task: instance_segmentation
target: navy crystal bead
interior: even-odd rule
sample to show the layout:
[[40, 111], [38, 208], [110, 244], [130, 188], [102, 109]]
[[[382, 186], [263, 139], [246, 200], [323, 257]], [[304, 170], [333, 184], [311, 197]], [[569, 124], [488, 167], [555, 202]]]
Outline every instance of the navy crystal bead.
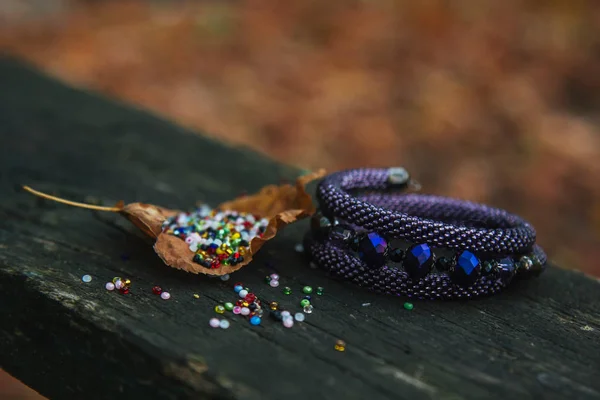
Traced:
[[467, 287], [471, 286], [479, 277], [481, 272], [481, 262], [474, 254], [467, 250], [464, 250], [458, 257], [456, 265], [453, 270], [452, 278], [454, 282], [462, 286]]
[[495, 269], [497, 273], [499, 279], [500, 279], [504, 282], [508, 283], [514, 276], [516, 272], [515, 264], [513, 260], [507, 257], [500, 260], [495, 263]]
[[385, 263], [385, 259], [387, 251], [387, 242], [383, 237], [376, 233], [368, 233], [359, 240], [358, 247], [358, 251], [359, 257], [367, 263], [370, 267], [377, 268], [383, 266]]
[[417, 244], [410, 247], [406, 253], [403, 263], [404, 268], [411, 278], [412, 279], [420, 279], [426, 276], [430, 272], [435, 260], [432, 252], [430, 248], [427, 244]]

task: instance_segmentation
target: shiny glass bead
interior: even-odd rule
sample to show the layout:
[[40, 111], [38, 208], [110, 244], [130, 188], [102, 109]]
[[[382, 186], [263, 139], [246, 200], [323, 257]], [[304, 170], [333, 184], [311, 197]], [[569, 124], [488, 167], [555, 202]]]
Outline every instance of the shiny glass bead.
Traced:
[[289, 328], [293, 327], [294, 323], [294, 322], [293, 318], [287, 318], [289, 319], [284, 319], [282, 323], [284, 327]]
[[404, 304], [404, 308], [407, 310], [411, 310], [415, 307], [414, 306], [413, 304], [409, 302], [405, 302]]
[[435, 260], [432, 252], [430, 248], [427, 244], [415, 244], [408, 249], [404, 258], [403, 265], [404, 269], [410, 275], [411, 279], [418, 280], [426, 276], [430, 272]]
[[162, 292], [162, 288], [159, 286], [154, 286], [152, 289], [152, 293], [156, 295], [160, 295]]
[[326, 238], [328, 232], [332, 225], [331, 221], [327, 218], [326, 218], [322, 213], [318, 212], [313, 215], [311, 219], [311, 231], [316, 240], [322, 240]]
[[323, 295], [324, 291], [324, 288], [322, 287], [317, 287], [316, 294], [319, 295]]
[[312, 287], [308, 286], [304, 286], [303, 289], [303, 293], [307, 294], [311, 294], [313, 291]]
[[115, 289], [115, 285], [111, 282], [107, 282], [105, 286], [106, 290], [111, 291], [113, 291]]
[[233, 303], [229, 302], [225, 302], [223, 306], [224, 306], [225, 310], [230, 311], [232, 311], [234, 307]]
[[220, 321], [216, 318], [211, 318], [209, 321], [209, 325], [214, 328], [218, 328], [220, 325]]
[[533, 262], [530, 257], [526, 256], [522, 256], [517, 263], [517, 265], [518, 269], [526, 271], [530, 270], [533, 266]]
[[456, 264], [456, 260], [450, 257], [439, 257], [435, 262], [435, 266], [438, 271], [445, 272], [450, 271]]
[[515, 264], [512, 258], [507, 257], [502, 259], [495, 262], [495, 271], [500, 279], [507, 283], [515, 276], [516, 270]]
[[163, 291], [160, 296], [163, 300], [167, 300], [170, 299], [171, 296], [169, 292]]
[[82, 278], [81, 278], [84, 283], [88, 283], [92, 281], [92, 276], [87, 274], [85, 275], [83, 275]]
[[387, 174], [388, 175], [387, 182], [389, 186], [394, 188], [398, 187], [402, 187], [406, 185], [410, 181], [410, 176], [408, 172], [405, 168], [401, 167], [393, 167], [388, 169]]
[[289, 311], [285, 310], [280, 312], [282, 313], [281, 314], [282, 318], [285, 318], [291, 316], [291, 313]]
[[452, 280], [458, 284], [465, 287], [469, 287], [479, 278], [481, 269], [480, 261], [474, 254], [467, 250], [465, 250], [457, 257], [457, 263], [452, 272]]
[[269, 276], [266, 276], [264, 280], [265, 280], [265, 283], [271, 283], [269, 282], [273, 279]]
[[301, 322], [305, 320], [305, 314], [299, 312], [294, 314], [294, 319], [299, 322]]
[[279, 280], [280, 278], [280, 277], [277, 273], [273, 273], [270, 275], [268, 276], [273, 280]]
[[279, 285], [279, 281], [277, 280], [271, 280], [269, 283], [270, 286], [273, 287], [278, 287]]
[[224, 319], [220, 321], [219, 326], [222, 329], [228, 329], [230, 325], [230, 322]]
[[346, 348], [346, 343], [342, 340], [337, 340], [334, 346], [335, 351], [344, 352]]
[[274, 301], [269, 303], [269, 308], [272, 310], [277, 310], [278, 306], [279, 308], [279, 303]]
[[236, 315], [241, 313], [241, 311], [242, 307], [238, 306], [234, 306], [232, 310], [233, 313], [236, 314]]
[[288, 295], [290, 295], [292, 293], [292, 289], [291, 288], [286, 286], [282, 290], [283, 294]]
[[243, 289], [238, 292], [239, 297], [243, 299], [248, 295], [248, 291], [245, 289]]
[[367, 234], [362, 237], [359, 243], [358, 253], [360, 258], [367, 263], [369, 268], [378, 268], [384, 265], [387, 251], [387, 243], [383, 237], [378, 234], [373, 232]]
[[312, 313], [314, 308], [313, 307], [313, 306], [309, 304], [309, 305], [304, 306], [303, 308], [303, 312], [307, 314], [308, 314]]
[[250, 314], [250, 309], [247, 307], [242, 307], [240, 313], [242, 315], [246, 316]]
[[355, 235], [355, 231], [351, 228], [347, 226], [343, 225], [335, 225], [330, 229], [329, 234], [329, 239], [333, 242], [337, 244], [344, 244], [349, 242]]
[[261, 318], [257, 316], [254, 316], [250, 318], [250, 323], [255, 326], [260, 324], [261, 322]]
[[309, 305], [310, 305], [310, 301], [305, 299], [304, 299], [300, 301], [300, 305], [303, 307], [305, 307]]
[[239, 285], [235, 285], [234, 287], [234, 291], [237, 293], [239, 293], [242, 289], [243, 291], [243, 286]]
[[115, 284], [116, 284], [117, 281], [122, 281], [122, 278], [117, 276], [118, 277], [114, 277], [112, 280], [112, 283]]

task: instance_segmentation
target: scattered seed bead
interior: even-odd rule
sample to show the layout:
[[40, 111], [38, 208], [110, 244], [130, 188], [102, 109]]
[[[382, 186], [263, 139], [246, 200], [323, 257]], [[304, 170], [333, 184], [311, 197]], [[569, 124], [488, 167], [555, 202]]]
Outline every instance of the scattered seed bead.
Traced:
[[111, 291], [113, 291], [115, 289], [115, 285], [111, 282], [107, 282], [105, 286], [106, 290]]
[[269, 283], [270, 286], [273, 287], [278, 287], [279, 285], [279, 281], [277, 280], [271, 280]]
[[261, 322], [261, 318], [257, 316], [254, 316], [250, 318], [250, 323], [253, 325], [259, 325]]
[[306, 306], [310, 305], [310, 301], [306, 299], [304, 299], [300, 301], [300, 305], [303, 307], [307, 307]]
[[286, 286], [286, 287], [283, 288], [282, 291], [285, 295], [290, 295], [292, 293], [292, 289], [291, 288]]
[[246, 316], [250, 314], [250, 309], [247, 307], [242, 307], [241, 310], [240, 314]]
[[116, 289], [121, 289], [123, 286], [123, 282], [121, 280], [117, 280], [114, 284]]
[[299, 243], [295, 245], [295, 251], [299, 253], [303, 253], [304, 251], [304, 246], [300, 243]]
[[273, 279], [269, 276], [266, 276], [264, 280], [265, 280], [265, 283], [271, 283], [269, 282]]
[[112, 279], [112, 283], [115, 284], [116, 284], [117, 281], [121, 281], [123, 279], [120, 277], [115, 277]]
[[295, 320], [299, 322], [301, 322], [305, 320], [305, 314], [299, 312], [294, 315]]
[[342, 340], [337, 340], [334, 346], [334, 349], [340, 352], [344, 352], [346, 348], [346, 343]]
[[201, 298], [200, 297], [200, 295], [198, 294], [193, 294], [193, 297], [197, 299]]
[[154, 286], [152, 289], [153, 294], [158, 295], [160, 295], [162, 292], [162, 288], [159, 286]]
[[270, 276], [271, 279], [274, 280], [279, 280], [280, 278], [278, 274], [276, 273], [272, 273]]
[[234, 291], [237, 293], [238, 293], [243, 290], [243, 286], [239, 285], [235, 285], [234, 287]]
[[82, 278], [81, 278], [84, 283], [88, 283], [92, 281], [92, 276], [87, 274], [85, 275], [83, 275]]
[[279, 303], [275, 301], [274, 301], [269, 304], [269, 308], [272, 310], [277, 310], [278, 306], [279, 308]]
[[284, 318], [291, 316], [291, 313], [288, 311], [286, 310], [281, 312], [281, 316]]
[[219, 326], [222, 329], [228, 329], [230, 325], [230, 323], [229, 321], [224, 319], [220, 321]]
[[283, 322], [284, 327], [289, 328], [293, 327], [294, 323], [294, 322], [293, 318], [288, 318], [283, 320], [282, 324]]
[[232, 311], [234, 307], [233, 303], [229, 302], [225, 302], [227, 303], [224, 303], [224, 306], [225, 310], [230, 311]]
[[414, 307], [414, 305], [413, 304], [409, 302], [405, 302], [404, 304], [404, 308], [408, 310], [412, 310]]
[[225, 311], [225, 307], [222, 305], [216, 305], [214, 309], [216, 313], [223, 314]]
[[248, 295], [248, 291], [245, 289], [243, 289], [238, 292], [239, 297], [243, 299]]
[[131, 285], [131, 280], [129, 279], [124, 279], [126, 280], [122, 281], [124, 286], [126, 287], [130, 287]]
[[303, 307], [303, 312], [307, 314], [309, 314], [313, 312], [313, 306], [309, 304], [309, 305]]
[[303, 299], [309, 300], [310, 301], [311, 300], [311, 296], [309, 295], [305, 295], [307, 296], [303, 296]]
[[129, 287], [124, 286], [119, 289], [119, 291], [120, 293], [126, 295], [130, 293], [130, 291]]
[[241, 311], [242, 307], [238, 306], [234, 306], [232, 311], [233, 311], [234, 315], [235, 313], [236, 315], [241, 313]]
[[219, 278], [223, 281], [228, 281], [230, 278], [229, 274], [224, 274], [226, 275], [223, 275]]
[[317, 295], [323, 295], [324, 291], [324, 288], [322, 287], [317, 287], [316, 292]]
[[303, 293], [307, 294], [311, 294], [313, 291], [312, 287], [308, 286], [304, 286], [303, 289]]
[[169, 292], [163, 291], [160, 296], [163, 300], [167, 300], [170, 299], [171, 296]]
[[219, 319], [215, 318], [211, 318], [209, 321], [209, 325], [214, 328], [218, 328], [220, 326], [220, 322]]

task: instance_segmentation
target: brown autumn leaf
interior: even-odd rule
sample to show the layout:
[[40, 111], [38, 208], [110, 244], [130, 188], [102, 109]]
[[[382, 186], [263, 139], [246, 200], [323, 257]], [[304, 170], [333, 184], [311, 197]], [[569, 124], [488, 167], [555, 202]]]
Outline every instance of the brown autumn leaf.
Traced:
[[38, 196], [70, 205], [102, 211], [118, 212], [129, 220], [144, 233], [155, 240], [154, 249], [159, 256], [168, 266], [186, 271], [191, 273], [211, 275], [224, 275], [235, 271], [250, 263], [253, 257], [267, 241], [275, 237], [278, 231], [287, 225], [311, 215], [316, 211], [311, 198], [305, 189], [306, 184], [325, 175], [325, 170], [322, 169], [298, 178], [295, 184], [269, 185], [263, 188], [256, 194], [245, 196], [220, 204], [217, 208], [222, 211], [229, 210], [250, 213], [260, 218], [265, 218], [269, 220], [265, 231], [261, 237], [254, 237], [250, 242], [250, 249], [246, 253], [244, 260], [234, 266], [224, 265], [216, 269], [206, 268], [193, 261], [193, 253], [183, 239], [162, 231], [162, 224], [168, 218], [182, 212], [144, 203], [133, 203], [125, 205], [121, 201], [113, 207], [99, 207], [73, 202], [39, 192], [25, 186], [26, 190]]

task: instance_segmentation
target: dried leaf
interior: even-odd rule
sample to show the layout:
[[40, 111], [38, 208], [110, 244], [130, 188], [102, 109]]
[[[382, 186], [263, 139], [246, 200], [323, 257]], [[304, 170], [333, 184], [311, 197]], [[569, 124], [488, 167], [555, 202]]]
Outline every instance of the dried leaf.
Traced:
[[145, 234], [156, 240], [154, 250], [165, 263], [169, 266], [189, 272], [211, 275], [224, 275], [235, 271], [250, 263], [253, 257], [267, 241], [275, 237], [278, 231], [287, 225], [313, 214], [315, 209], [310, 196], [305, 189], [306, 184], [325, 175], [325, 170], [320, 170], [313, 173], [297, 178], [295, 185], [287, 184], [266, 186], [254, 195], [244, 196], [221, 204], [216, 208], [223, 211], [228, 210], [250, 213], [260, 218], [267, 218], [269, 222], [262, 237], [254, 237], [250, 243], [250, 248], [244, 257], [243, 261], [234, 266], [224, 265], [216, 269], [205, 268], [192, 260], [194, 254], [183, 239], [162, 231], [163, 222], [168, 218], [177, 215], [182, 211], [172, 210], [151, 204], [139, 203], [133, 203], [125, 205], [120, 201], [113, 207], [94, 206], [70, 201], [42, 193], [25, 186], [24, 189], [38, 196], [73, 206], [102, 211], [110, 211], [119, 213], [128, 219]]

